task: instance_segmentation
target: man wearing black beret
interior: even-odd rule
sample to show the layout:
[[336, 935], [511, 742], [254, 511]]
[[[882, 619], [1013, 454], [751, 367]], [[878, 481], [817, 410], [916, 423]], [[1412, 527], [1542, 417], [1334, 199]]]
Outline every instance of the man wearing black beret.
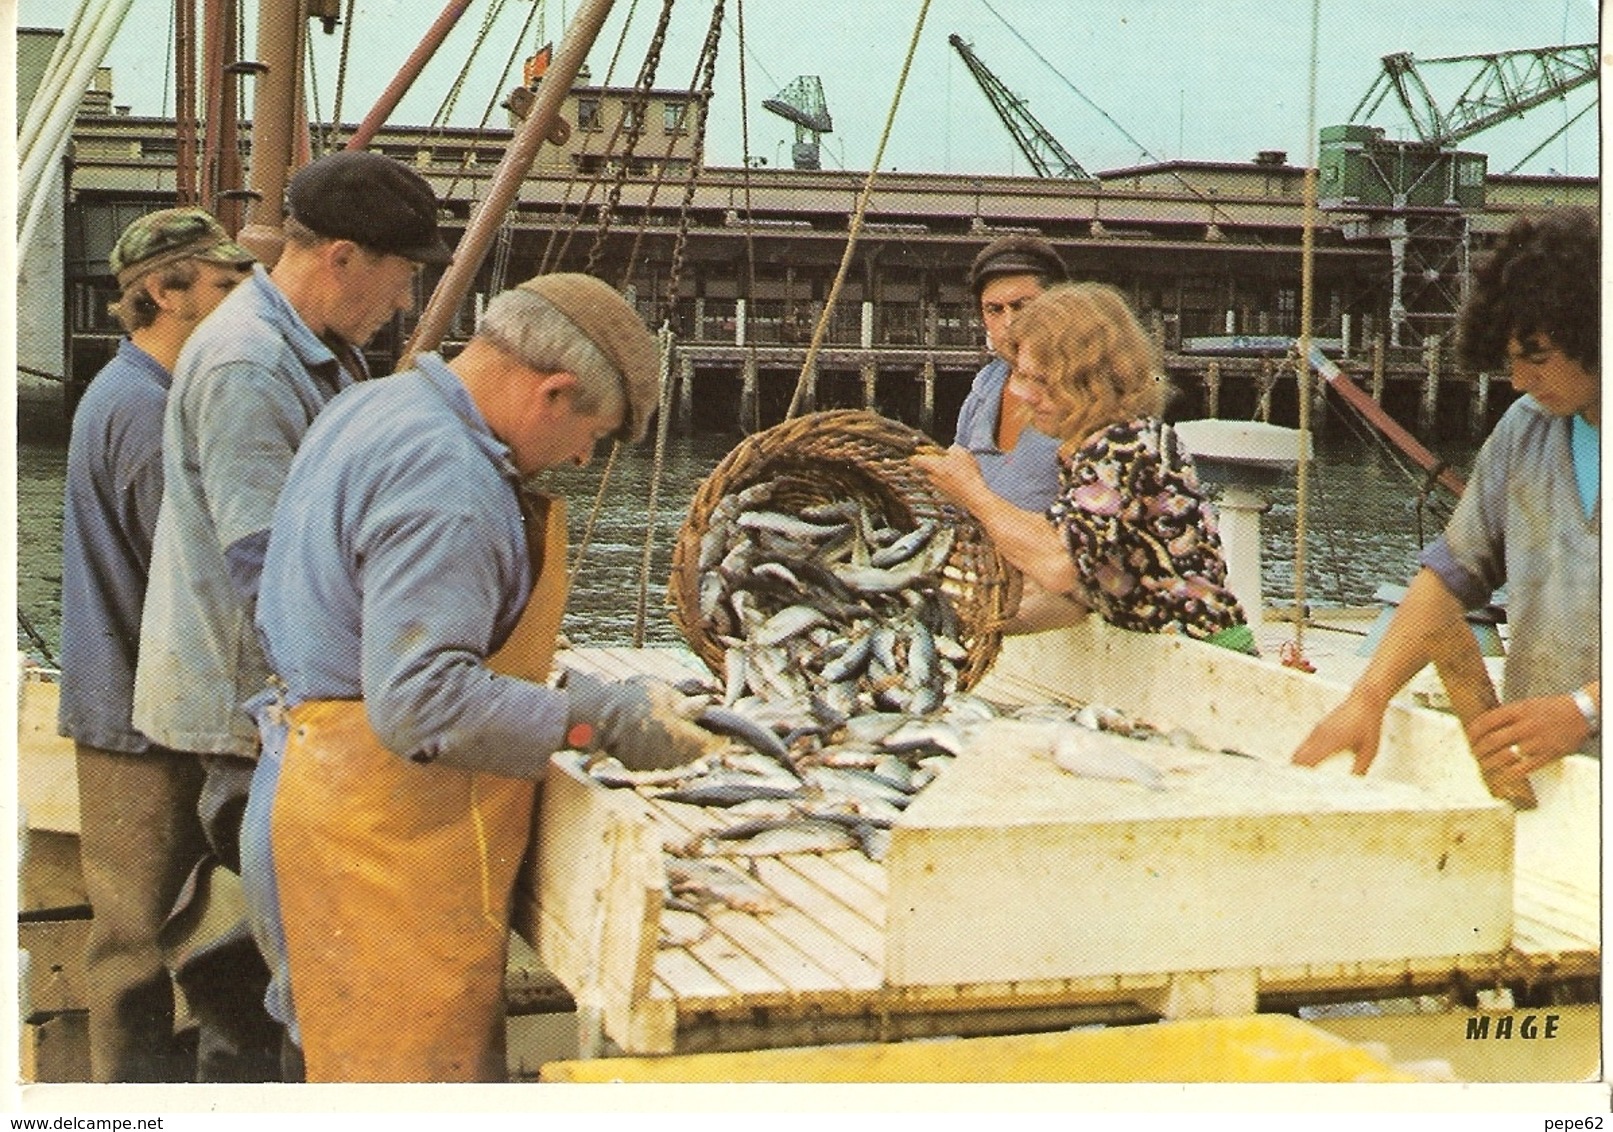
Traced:
[[[411, 311], [421, 268], [452, 258], [437, 229], [437, 200], [425, 179], [393, 159], [367, 152], [341, 152], [320, 158], [297, 172], [288, 186], [284, 250], [271, 272], [261, 266], [196, 330], [178, 359], [164, 422], [164, 492], [154, 542], [134, 692], [134, 725], [154, 742], [177, 751], [196, 753], [207, 771], [200, 809], [216, 861], [200, 862], [194, 891], [223, 893], [238, 870], [240, 818], [258, 747], [257, 728], [242, 704], [263, 689], [269, 672], [252, 624], [271, 515], [293, 456], [312, 420], [338, 391], [368, 376], [361, 349], [396, 313]], [[244, 1051], [203, 1052], [200, 1072], [205, 1080], [264, 1079]]]

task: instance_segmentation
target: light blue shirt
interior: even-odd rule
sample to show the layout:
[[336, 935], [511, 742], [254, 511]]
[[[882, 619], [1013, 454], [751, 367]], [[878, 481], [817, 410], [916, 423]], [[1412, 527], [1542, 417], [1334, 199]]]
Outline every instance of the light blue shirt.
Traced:
[[134, 725], [154, 741], [176, 750], [254, 756], [258, 731], [242, 704], [263, 689], [268, 673], [252, 624], [252, 615], [225, 552], [265, 533], [290, 461], [310, 423], [335, 393], [353, 382], [330, 348], [312, 332], [260, 265], [195, 330], [180, 353], [167, 406], [163, 437], [164, 495], [154, 540], [150, 580], [144, 608], [134, 699]]
[[564, 740], [568, 708], [564, 694], [530, 681], [495, 675], [485, 664], [517, 624], [534, 583], [514, 468], [455, 374], [434, 353], [418, 357], [415, 370], [356, 386], [337, 397], [310, 430], [291, 468], [271, 529], [256, 618], [264, 645], [291, 705], [310, 699], [363, 699], [370, 724], [384, 746], [402, 756], [521, 778], [537, 777]]
[[1003, 391], [1011, 370], [1006, 361], [996, 357], [978, 372], [958, 414], [954, 442], [972, 452], [988, 486], [998, 495], [1022, 509], [1045, 513], [1060, 493], [1059, 442], [1027, 425], [1010, 452], [1001, 451], [996, 442]]
[[1600, 468], [1599, 463], [1599, 427], [1591, 424], [1581, 415], [1576, 414], [1572, 420], [1572, 451], [1577, 484], [1584, 513], [1589, 517], [1593, 512], [1599, 497]]
[[1421, 562], [1440, 576], [1443, 583], [1469, 610], [1488, 602], [1493, 592], [1505, 584], [1510, 641], [1504, 668], [1503, 698], [1507, 701], [1566, 693], [1599, 678], [1601, 598], [1599, 502], [1587, 516], [1572, 471], [1570, 420], [1546, 413], [1532, 396], [1525, 395], [1512, 404], [1478, 453], [1470, 480], [1444, 532], [1421, 553]]
[[112, 359], [94, 377], [75, 410], [68, 448], [63, 534], [59, 731], [88, 746], [130, 753], [146, 751], [150, 742], [130, 724], [142, 610], [163, 483], [161, 448], [163, 414], [171, 379], [167, 369], [127, 338]]

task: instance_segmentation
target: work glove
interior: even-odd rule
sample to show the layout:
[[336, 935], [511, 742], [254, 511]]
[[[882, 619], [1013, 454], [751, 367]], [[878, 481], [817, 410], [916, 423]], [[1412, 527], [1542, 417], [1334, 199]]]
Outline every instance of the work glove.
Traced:
[[664, 682], [643, 676], [608, 682], [575, 670], [567, 670], [556, 685], [567, 694], [569, 701], [566, 743], [574, 749], [607, 751], [633, 772], [678, 767], [722, 748], [726, 740], [690, 722], [706, 701], [685, 696]]

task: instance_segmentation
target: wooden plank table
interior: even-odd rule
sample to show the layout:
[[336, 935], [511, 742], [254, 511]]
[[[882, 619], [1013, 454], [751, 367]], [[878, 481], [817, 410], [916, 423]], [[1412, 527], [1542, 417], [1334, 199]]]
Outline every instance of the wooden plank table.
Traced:
[[[578, 1002], [579, 1012], [613, 1044], [591, 1052], [667, 1054], [1027, 1032], [1080, 1025], [1293, 1008], [1301, 1004], [1447, 993], [1501, 984], [1534, 987], [1600, 975], [1598, 895], [1571, 878], [1520, 871], [1516, 885], [1517, 920], [1511, 947], [1499, 952], [1411, 958], [1394, 961], [1265, 966], [1244, 973], [1187, 972], [938, 986], [890, 985], [885, 976], [886, 891], [884, 868], [853, 850], [754, 859], [746, 872], [778, 904], [774, 911], [713, 910], [705, 926], [689, 932], [688, 912], [663, 918], [663, 840], [683, 841], [707, 828], [711, 819], [702, 809], [599, 787], [575, 756], [561, 755], [545, 783], [537, 834], [537, 878], [518, 899], [518, 927]], [[557, 662], [611, 677], [645, 674], [669, 680], [710, 675], [693, 655], [681, 649], [572, 649]], [[1058, 698], [1058, 691], [1020, 673], [989, 677], [981, 693], [1007, 704]], [[1398, 708], [1385, 735], [1434, 733], [1443, 725], [1427, 710]], [[1424, 766], [1416, 772], [1437, 785], [1462, 780], [1462, 770]], [[1257, 674], [1264, 683], [1313, 678], [1273, 668]]]

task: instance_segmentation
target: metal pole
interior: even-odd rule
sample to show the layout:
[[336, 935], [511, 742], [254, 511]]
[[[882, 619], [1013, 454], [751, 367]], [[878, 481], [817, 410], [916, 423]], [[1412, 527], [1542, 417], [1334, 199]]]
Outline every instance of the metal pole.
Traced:
[[250, 185], [255, 196], [248, 210], [248, 219], [236, 238], [270, 268], [274, 265], [284, 244], [281, 226], [285, 189], [292, 165], [293, 129], [297, 119], [305, 22], [301, 0], [260, 0], [257, 52], [264, 69], [254, 93]]
[[453, 262], [446, 268], [419, 321], [414, 335], [399, 362], [399, 370], [408, 368], [416, 354], [438, 347], [464, 296], [469, 291], [507, 212], [514, 202], [544, 140], [548, 136], [566, 96], [612, 6], [613, 0], [588, 0], [574, 18], [551, 65], [539, 87], [532, 111], [519, 128], [488, 186], [487, 195], [470, 220], [454, 253]]
[[424, 67], [470, 5], [471, 0], [451, 0], [377, 100], [374, 106], [344, 145], [346, 150], [361, 150], [366, 147], [410, 88]]
[[195, 35], [196, 15], [195, 0], [175, 0], [175, 109], [177, 140], [176, 167], [176, 202], [180, 205], [195, 205], [198, 201], [197, 170], [196, 49]]

